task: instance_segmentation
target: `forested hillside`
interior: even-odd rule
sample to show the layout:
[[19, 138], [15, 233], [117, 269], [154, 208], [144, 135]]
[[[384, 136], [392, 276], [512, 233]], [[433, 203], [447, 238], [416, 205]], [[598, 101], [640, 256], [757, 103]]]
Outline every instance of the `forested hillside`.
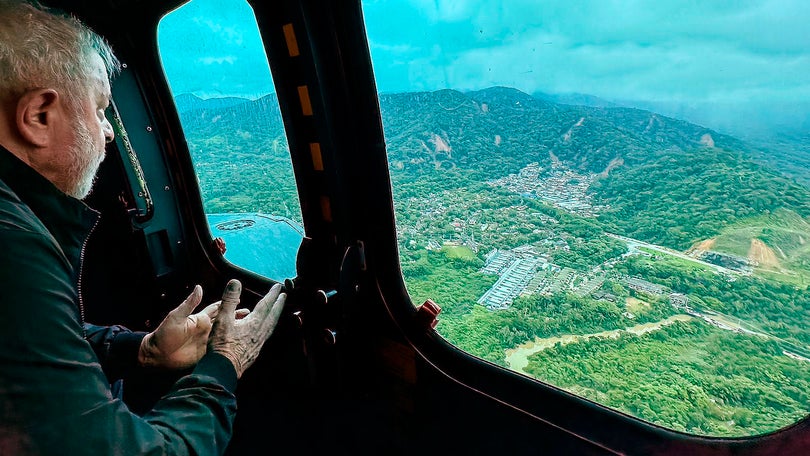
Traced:
[[[810, 191], [801, 177], [806, 150], [781, 144], [755, 146], [703, 127], [639, 109], [558, 104], [552, 97], [537, 98], [510, 88], [497, 87], [466, 93], [453, 90], [380, 95], [394, 197], [403, 276], [414, 303], [430, 298], [444, 308], [438, 332], [461, 348], [489, 361], [664, 426], [706, 435], [740, 436], [772, 431], [793, 422], [810, 411], [805, 386], [810, 385], [810, 231]], [[300, 219], [287, 146], [275, 98], [203, 100], [185, 95], [177, 100], [208, 212], [264, 212]], [[794, 163], [788, 170], [778, 164]]]

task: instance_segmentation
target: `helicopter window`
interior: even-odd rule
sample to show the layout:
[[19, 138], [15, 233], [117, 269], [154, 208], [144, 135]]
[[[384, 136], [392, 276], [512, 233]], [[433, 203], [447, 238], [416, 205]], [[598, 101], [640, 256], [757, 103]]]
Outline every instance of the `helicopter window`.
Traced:
[[634, 11], [624, 2], [489, 1], [363, 1], [363, 7], [380, 100], [395, 201], [400, 259], [405, 283], [414, 302], [431, 298], [444, 309], [436, 331], [451, 343], [483, 359], [656, 424], [684, 432], [714, 436], [749, 436], [775, 431], [807, 416], [810, 402], [810, 202], [809, 74], [810, 8], [800, 1], [776, 5], [765, 1], [693, 4], [662, 0]]
[[159, 24], [158, 35], [160, 56], [172, 91], [198, 178], [204, 206], [212, 236], [224, 240], [226, 259], [236, 265], [274, 279], [295, 276], [295, 256], [303, 234], [301, 214], [288, 146], [269, 68], [254, 14], [246, 1], [194, 0], [164, 17]]

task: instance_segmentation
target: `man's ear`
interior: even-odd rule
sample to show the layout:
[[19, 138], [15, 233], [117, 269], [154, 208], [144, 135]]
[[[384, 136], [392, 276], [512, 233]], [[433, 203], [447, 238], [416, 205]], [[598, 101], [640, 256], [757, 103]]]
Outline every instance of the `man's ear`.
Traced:
[[32, 145], [38, 147], [46, 147], [50, 144], [52, 135], [54, 131], [54, 123], [59, 120], [60, 114], [58, 107], [61, 101], [58, 92], [52, 89], [38, 89], [24, 93], [18, 102], [16, 113], [16, 124], [19, 132], [23, 139]]

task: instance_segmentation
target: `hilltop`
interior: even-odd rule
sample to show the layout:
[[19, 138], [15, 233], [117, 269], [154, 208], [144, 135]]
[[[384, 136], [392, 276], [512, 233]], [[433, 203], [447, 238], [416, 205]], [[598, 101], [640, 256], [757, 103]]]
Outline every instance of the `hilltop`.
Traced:
[[[684, 250], [697, 242], [719, 235], [725, 227], [784, 208], [802, 217], [810, 217], [810, 193], [807, 188], [763, 164], [764, 150], [705, 127], [644, 110], [623, 107], [570, 105], [536, 97], [506, 86], [464, 93], [454, 90], [380, 95], [380, 103], [394, 190], [422, 182], [441, 182], [442, 188], [467, 186], [472, 182], [506, 182], [528, 174], [562, 198], [574, 190], [577, 200], [600, 209], [586, 212], [597, 217], [606, 230]], [[255, 100], [240, 98], [204, 99], [187, 94], [176, 99], [196, 160], [215, 173], [228, 166], [218, 166], [221, 162], [246, 164], [262, 161], [261, 175], [281, 183], [290, 178], [291, 173], [273, 168], [289, 160], [283, 126], [275, 94]], [[208, 188], [218, 212], [228, 208], [228, 201], [239, 201], [239, 210], [247, 210], [245, 198], [223, 195], [224, 189]], [[502, 184], [509, 188], [539, 191], [535, 185]], [[233, 172], [251, 172], [244, 166]]]
[[746, 258], [760, 270], [779, 274], [783, 276], [793, 277], [810, 272], [810, 222], [791, 210], [779, 209], [772, 213], [738, 222], [723, 229], [719, 235], [696, 246], [699, 250], [719, 252]]
[[[506, 367], [506, 351], [542, 340], [571, 339], [528, 357], [522, 372], [657, 424], [703, 434], [735, 436], [771, 432], [806, 415], [807, 355], [810, 341], [807, 286], [810, 281], [810, 191], [768, 164], [762, 149], [710, 129], [645, 110], [599, 105], [599, 100], [581, 99], [591, 106], [563, 104], [502, 86], [466, 93], [450, 90], [380, 96], [393, 190], [401, 271], [413, 302], [432, 299], [443, 307], [439, 333], [462, 350]], [[238, 237], [228, 241], [230, 252], [260, 271], [263, 261], [278, 261], [251, 246], [280, 243], [281, 236], [258, 224], [257, 211], [301, 222], [293, 174], [277, 102], [272, 95], [256, 100], [206, 100], [188, 97], [178, 101], [207, 213], [222, 213], [223, 220], [212, 219], [216, 235]], [[647, 391], [637, 407], [627, 400]], [[650, 361], [661, 367], [651, 376]]]
[[646, 162], [649, 151], [669, 149], [686, 150], [709, 144], [715, 147], [738, 147], [739, 141], [703, 127], [638, 109], [614, 107], [609, 108], [567, 105], [535, 98], [518, 90], [504, 87], [494, 87], [474, 92], [464, 93], [452, 90], [429, 92], [382, 95], [380, 101], [390, 157], [395, 169], [418, 172], [428, 169], [452, 169], [458, 167], [484, 173], [497, 172], [496, 178], [519, 170], [531, 162], [548, 163], [557, 158], [576, 171], [599, 173], [619, 159], [630, 166]]
[[512, 88], [495, 87], [466, 94], [455, 90], [384, 95], [380, 99], [392, 171], [397, 182], [438, 174], [461, 173], [476, 181], [495, 181], [511, 175], [519, 176], [536, 163], [539, 170], [533, 179], [558, 180], [561, 187], [572, 181], [598, 206], [605, 208], [598, 218], [609, 230], [682, 250], [701, 240], [718, 234], [723, 227], [782, 208], [790, 210], [802, 217], [810, 216], [808, 189], [761, 163], [762, 150], [733, 137], [687, 122], [634, 108], [565, 105], [534, 97]]

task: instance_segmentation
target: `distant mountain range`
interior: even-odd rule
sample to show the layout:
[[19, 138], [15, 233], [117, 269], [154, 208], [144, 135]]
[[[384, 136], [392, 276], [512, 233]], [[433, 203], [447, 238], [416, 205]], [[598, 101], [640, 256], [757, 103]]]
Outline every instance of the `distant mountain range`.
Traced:
[[269, 129], [276, 134], [283, 134], [283, 127], [276, 94], [269, 94], [257, 99], [249, 99], [237, 97], [211, 98], [201, 98], [192, 94], [181, 94], [174, 99], [177, 109], [184, 122], [184, 129], [188, 132], [199, 133], [201, 129], [204, 133], [210, 126], [215, 126], [218, 131], [227, 129], [257, 132]]
[[[570, 105], [540, 99], [511, 88], [495, 87], [467, 93], [450, 90], [431, 92], [382, 95], [380, 101], [390, 158], [395, 169], [451, 169], [457, 167], [493, 173], [513, 173], [531, 162], [548, 163], [558, 159], [576, 171], [600, 173], [619, 160], [630, 166], [647, 161], [651, 150], [679, 149], [686, 150], [703, 147], [712, 147], [744, 150], [752, 148], [734, 138], [694, 124], [646, 111], [631, 108]], [[498, 163], [496, 171], [489, 166]]]
[[[803, 157], [803, 151], [782, 143], [765, 149], [702, 126], [640, 109], [613, 106], [595, 97], [578, 96], [564, 100], [586, 102], [591, 106], [561, 103], [564, 98], [546, 96], [539, 98], [505, 86], [464, 93], [454, 90], [380, 95], [380, 104], [392, 176], [395, 181], [412, 181], [422, 176], [440, 176], [450, 172], [476, 182], [492, 181], [518, 172], [535, 162], [544, 174], [563, 169], [595, 179], [588, 190], [600, 205], [609, 208], [600, 217], [606, 228], [681, 249], [689, 248], [690, 243], [716, 235], [722, 228], [747, 217], [760, 216], [782, 208], [806, 218], [810, 213], [810, 189], [797, 184], [808, 170], [797, 157]], [[189, 95], [177, 97], [177, 104], [197, 162], [205, 164], [204, 169], [221, 170], [221, 163], [238, 158], [241, 164], [263, 160], [262, 176], [273, 182], [275, 169], [266, 160], [289, 161], [281, 118], [275, 94], [252, 100], [238, 98], [204, 99]], [[227, 211], [232, 197], [217, 200], [217, 212]], [[792, 173], [783, 163], [793, 163]], [[224, 146], [231, 154], [220, 155]], [[276, 182], [286, 181], [277, 175]]]
[[[562, 130], [562, 136], [583, 117], [590, 125], [574, 126], [569, 139], [555, 145], [564, 155], [574, 158], [582, 152], [589, 154], [586, 165], [597, 167], [610, 163], [612, 153], [622, 155], [609, 147], [612, 141], [616, 147], [634, 150], [639, 146], [646, 148], [651, 142], [654, 147], [690, 147], [711, 140], [715, 146], [746, 150], [751, 157], [774, 167], [806, 184], [810, 183], [810, 131], [804, 134], [793, 132], [769, 136], [766, 146], [763, 139], [747, 144], [733, 137], [702, 126], [655, 113], [655, 107], [665, 112], [676, 111], [674, 107], [658, 103], [628, 102], [611, 102], [589, 94], [550, 94], [537, 92], [532, 95], [504, 87], [493, 88], [465, 93], [449, 90], [417, 93], [383, 94], [380, 99], [390, 143], [399, 141], [397, 128], [387, 128], [398, 124], [398, 113], [416, 113], [421, 110], [444, 109], [446, 113], [428, 112], [429, 118], [462, 128], [482, 128], [488, 134], [499, 135], [502, 149], [509, 149], [516, 136], [509, 134], [499, 134], [497, 124], [487, 128], [486, 123], [505, 122], [502, 126], [510, 127], [517, 123], [529, 128], [542, 129], [531, 136], [543, 150], [554, 152], [556, 135]], [[179, 113], [192, 122], [206, 118], [206, 113], [225, 116], [217, 120], [225, 123], [236, 122], [232, 127], [243, 130], [249, 127], [271, 126], [278, 133], [282, 132], [275, 94], [253, 100], [239, 97], [203, 98], [190, 94], [180, 94], [175, 100]], [[582, 136], [604, 128], [609, 127], [613, 132], [600, 138]], [[478, 138], [471, 145], [484, 153], [492, 147]], [[520, 107], [522, 112], [511, 111], [507, 118], [499, 118], [510, 103], [520, 103], [510, 107]], [[466, 113], [469, 124], [464, 124], [465, 118], [454, 119], [451, 110]], [[491, 108], [496, 110], [488, 116], [475, 117], [476, 111]], [[640, 109], [625, 106], [646, 106], [652, 109]], [[261, 125], [253, 125], [252, 119], [260, 119]], [[420, 138], [436, 142], [435, 137]], [[575, 130], [581, 130], [580, 135], [572, 135]], [[452, 162], [445, 162], [442, 166], [452, 166]], [[445, 155], [438, 155], [440, 163]], [[445, 134], [453, 135], [450, 128]], [[518, 137], [526, 137], [518, 131]]]
[[624, 105], [609, 101], [593, 95], [577, 93], [557, 94], [551, 94], [537, 91], [531, 94], [537, 99], [562, 104], [593, 107], [603, 108], [620, 107], [635, 107], [632, 105]]
[[795, 100], [762, 102], [758, 103], [745, 100], [731, 101], [690, 101], [662, 100], [656, 101], [632, 99], [605, 99], [594, 95], [578, 93], [551, 94], [537, 91], [532, 94], [535, 98], [562, 104], [595, 107], [625, 107], [646, 110], [708, 127], [723, 133], [756, 142], [769, 142], [778, 137], [805, 138], [800, 142], [806, 144], [807, 135], [810, 135], [810, 101]]
[[[774, 139], [765, 146], [751, 144], [708, 128], [646, 110], [623, 107], [595, 96], [584, 94], [553, 95], [539, 92], [531, 95], [506, 87], [494, 87], [465, 93], [451, 90], [380, 95], [380, 102], [389, 148], [389, 157], [395, 169], [412, 170], [465, 168], [474, 169], [496, 162], [503, 166], [497, 172], [508, 173], [515, 172], [528, 163], [560, 159], [578, 171], [602, 172], [618, 159], [630, 166], [645, 161], [650, 150], [680, 149], [685, 150], [706, 146], [738, 151], [805, 184], [810, 184], [810, 133], [787, 135]], [[181, 94], [175, 100], [178, 110], [186, 123], [186, 132], [198, 132], [205, 136], [208, 129], [230, 129], [283, 138], [283, 129], [275, 93], [254, 100], [234, 97], [204, 99], [191, 94]]]
[[712, 129], [744, 140], [757, 147], [750, 152], [757, 158], [810, 187], [810, 101], [793, 100], [789, 101], [764, 103], [734, 102], [715, 102], [711, 101], [695, 102], [627, 100], [607, 100], [593, 95], [577, 93], [553, 94], [534, 92], [533, 97], [562, 104], [602, 108], [623, 107], [635, 108], [658, 113], [670, 117], [705, 126]]
[[179, 94], [175, 99], [175, 103], [180, 114], [185, 114], [191, 111], [200, 109], [207, 110], [211, 110], [227, 108], [244, 104], [251, 103], [252, 100], [246, 98], [234, 97], [202, 98], [192, 94]]

